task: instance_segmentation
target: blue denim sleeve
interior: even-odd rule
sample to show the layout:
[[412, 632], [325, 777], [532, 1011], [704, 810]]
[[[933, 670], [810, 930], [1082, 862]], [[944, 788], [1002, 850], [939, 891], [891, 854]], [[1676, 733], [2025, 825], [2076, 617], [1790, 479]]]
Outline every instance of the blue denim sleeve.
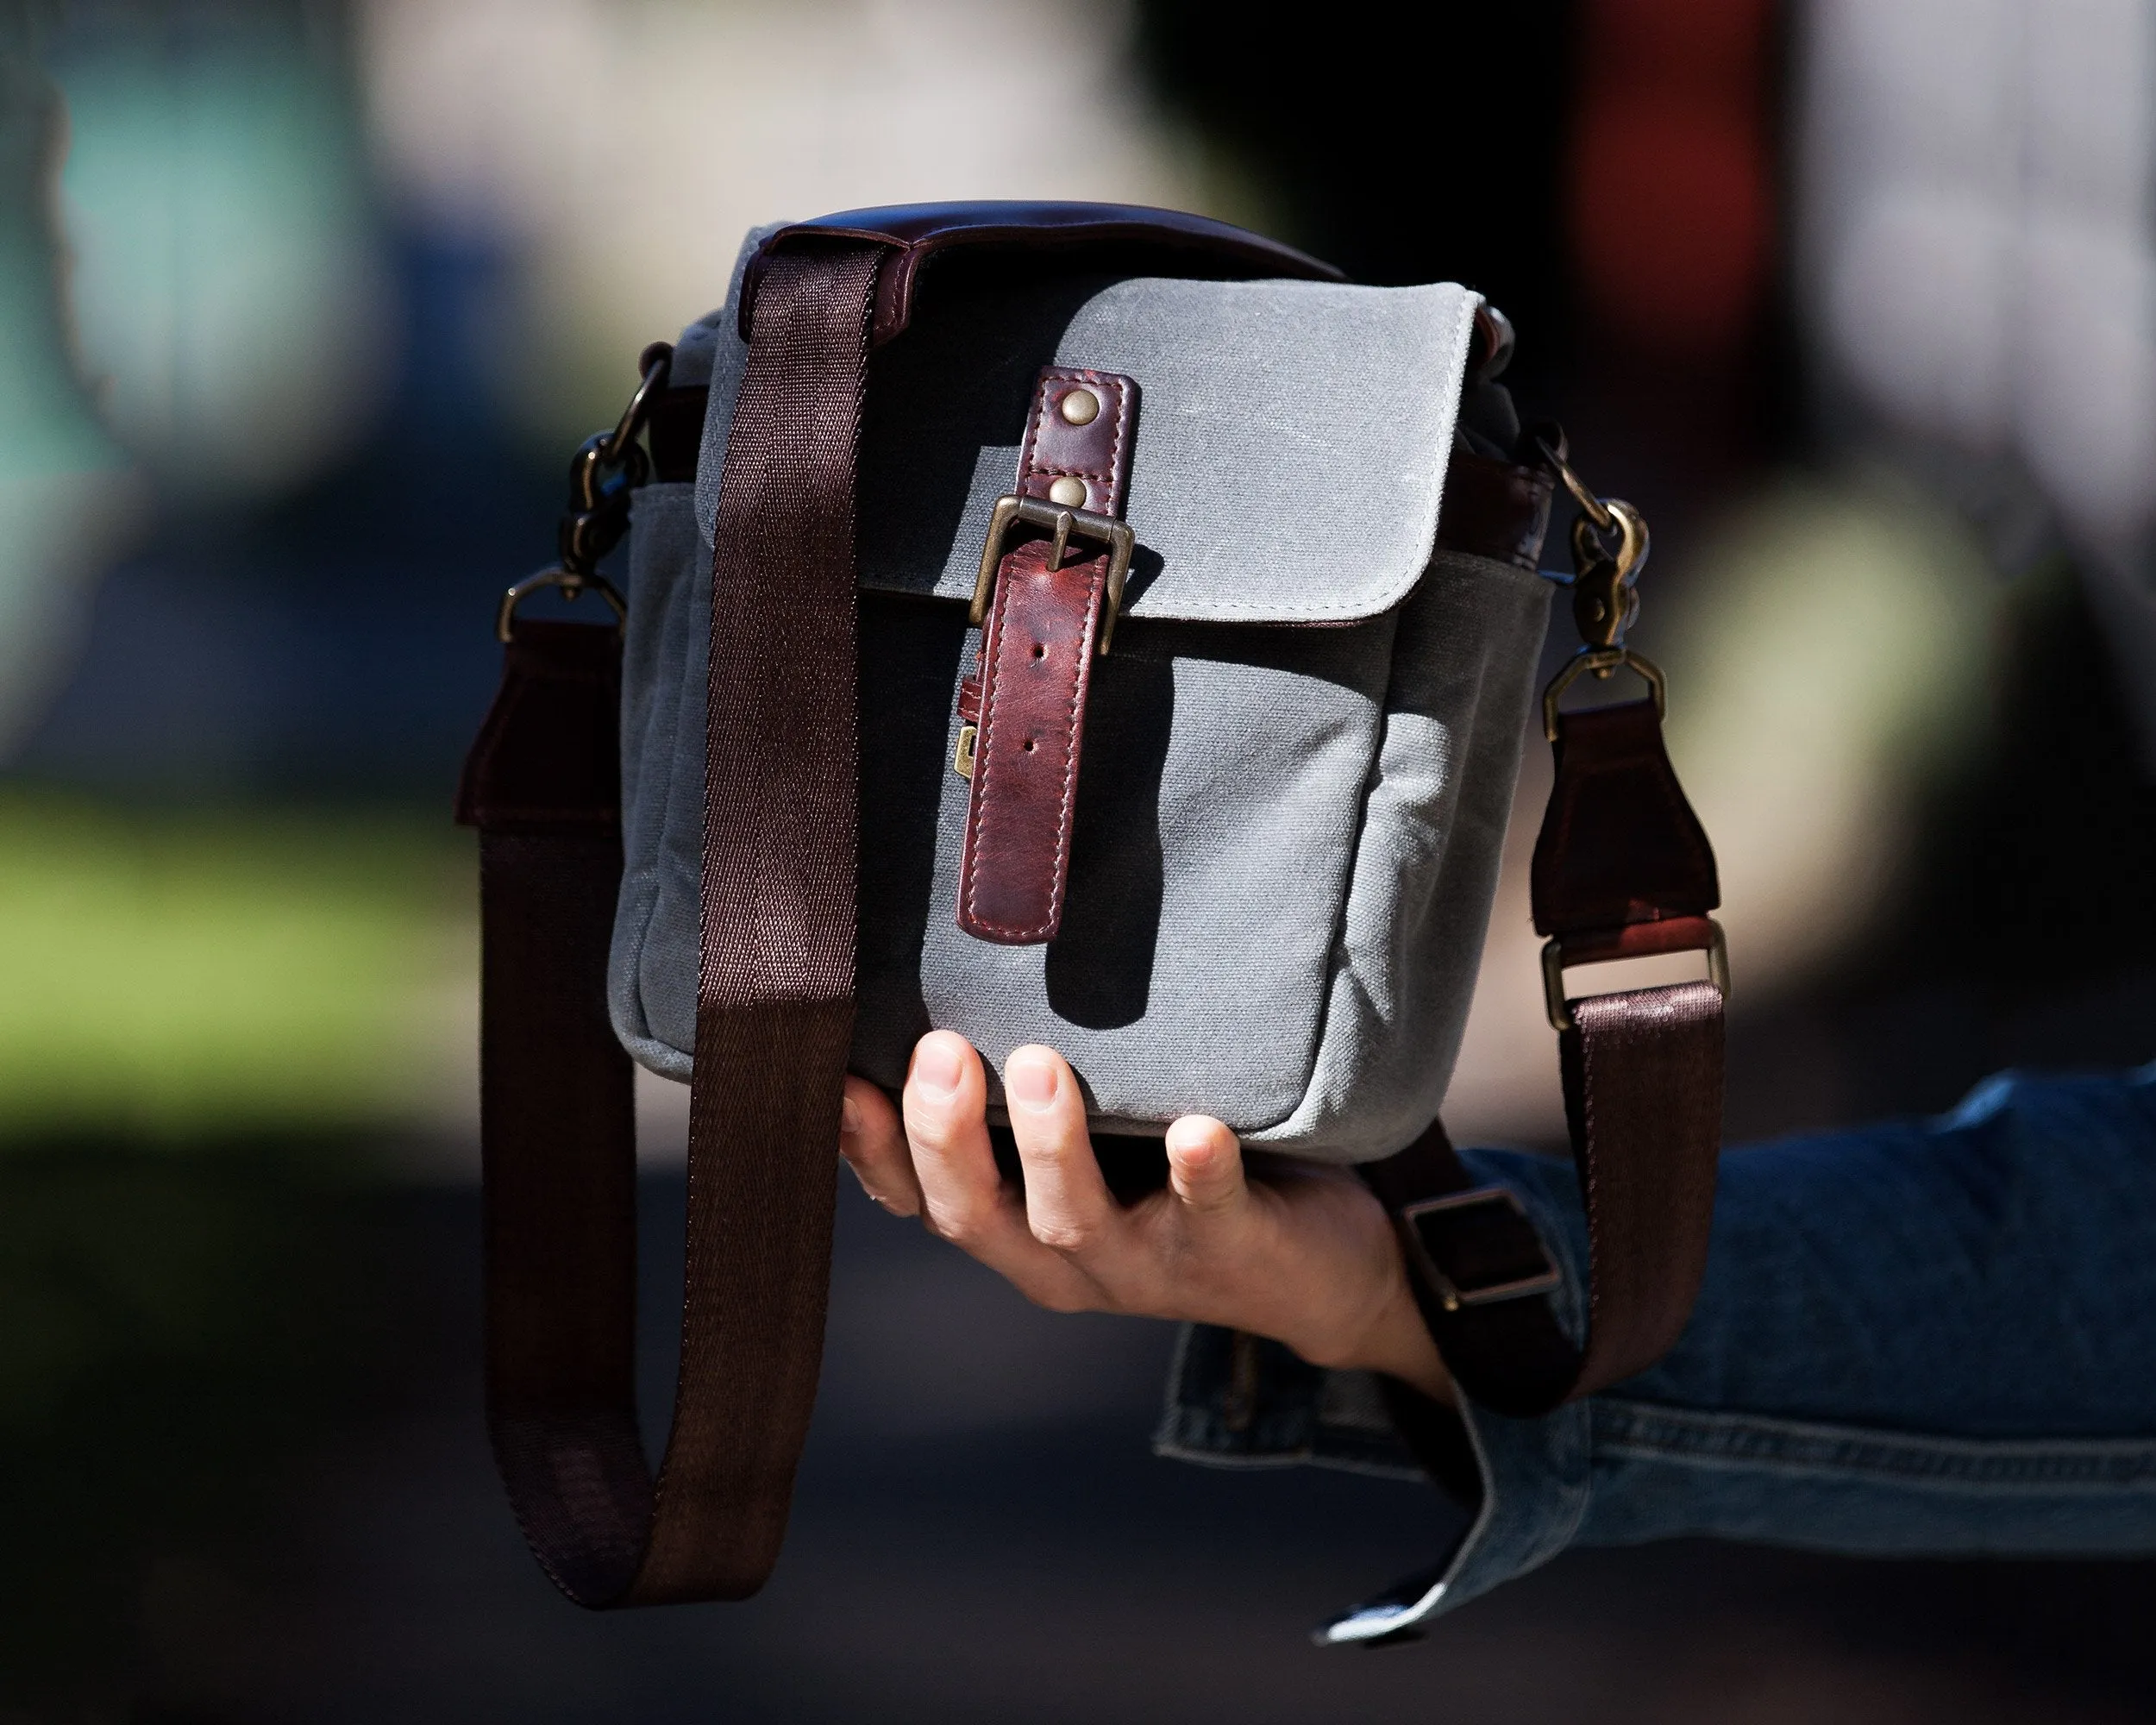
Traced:
[[[1403, 1630], [1572, 1546], [1706, 1534], [1872, 1553], [2119, 1553], [2156, 1550], [2156, 1065], [2122, 1076], [1991, 1079], [1948, 1116], [1771, 1144], [1725, 1155], [1705, 1284], [1692, 1320], [1670, 1355], [1633, 1379], [1537, 1420], [1507, 1420], [1471, 1405], [1461, 1410], [1476, 1473], [1461, 1528], [1436, 1563], [1319, 1632], [1326, 1641], [1365, 1640]], [[1198, 1331], [1187, 1339], [1158, 1446], [1166, 1452], [1212, 1462], [1301, 1460], [1398, 1471], [1410, 1465], [1373, 1383], [1303, 1366], [1284, 1350]], [[1476, 1174], [1517, 1191], [1567, 1274], [1560, 1310], [1576, 1332], [1587, 1239], [1570, 1165], [1514, 1151], [1468, 1152]]]

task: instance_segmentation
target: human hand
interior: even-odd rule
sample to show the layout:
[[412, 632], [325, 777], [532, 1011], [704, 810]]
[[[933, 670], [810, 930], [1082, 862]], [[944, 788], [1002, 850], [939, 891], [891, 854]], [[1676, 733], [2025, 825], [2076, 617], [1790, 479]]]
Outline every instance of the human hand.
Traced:
[[1082, 1098], [1072, 1070], [1055, 1051], [1034, 1044], [1012, 1051], [1003, 1072], [1006, 1105], [1025, 1176], [1023, 1194], [1002, 1182], [987, 1137], [986, 1074], [977, 1052], [955, 1032], [933, 1032], [917, 1045], [899, 1111], [876, 1086], [849, 1077], [840, 1151], [870, 1196], [895, 1214], [912, 1217], [1004, 1276], [1036, 1303], [1060, 1312], [1102, 1311], [1212, 1323], [1277, 1339], [1316, 1366], [1383, 1371], [1443, 1402], [1453, 1399], [1450, 1381], [1412, 1297], [1392, 1225], [1375, 1197], [1350, 1171], [1298, 1164], [1247, 1178], [1238, 1139], [1219, 1120], [1190, 1114], [1167, 1130], [1168, 1188], [1125, 1208], [1111, 1196], [1090, 1145]]

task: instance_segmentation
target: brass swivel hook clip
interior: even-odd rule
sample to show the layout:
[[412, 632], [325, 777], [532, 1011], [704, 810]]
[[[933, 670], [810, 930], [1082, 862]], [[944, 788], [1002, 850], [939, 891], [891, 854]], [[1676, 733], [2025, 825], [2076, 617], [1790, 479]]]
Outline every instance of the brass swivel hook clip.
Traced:
[[647, 348], [640, 357], [641, 382], [616, 426], [586, 439], [572, 459], [569, 474], [570, 500], [558, 527], [558, 564], [510, 587], [498, 609], [497, 635], [505, 643], [511, 641], [517, 605], [527, 595], [549, 586], [573, 601], [586, 591], [595, 592], [614, 612], [617, 627], [626, 620], [626, 603], [619, 591], [598, 573], [597, 564], [627, 533], [630, 497], [650, 476], [649, 459], [638, 440], [649, 413], [652, 398], [667, 386], [674, 351], [663, 342]]
[[1586, 487], [1557, 447], [1538, 437], [1542, 454], [1581, 510], [1570, 532], [1576, 573], [1570, 584], [1574, 620], [1584, 643], [1545, 690], [1542, 705], [1545, 734], [1554, 743], [1558, 735], [1558, 703], [1564, 692], [1583, 673], [1605, 681], [1620, 668], [1631, 668], [1646, 682], [1659, 715], [1666, 706], [1664, 678], [1658, 668], [1626, 645], [1626, 635], [1637, 619], [1640, 603], [1636, 583], [1647, 561], [1651, 539], [1645, 519], [1633, 505], [1618, 499], [1599, 497]]

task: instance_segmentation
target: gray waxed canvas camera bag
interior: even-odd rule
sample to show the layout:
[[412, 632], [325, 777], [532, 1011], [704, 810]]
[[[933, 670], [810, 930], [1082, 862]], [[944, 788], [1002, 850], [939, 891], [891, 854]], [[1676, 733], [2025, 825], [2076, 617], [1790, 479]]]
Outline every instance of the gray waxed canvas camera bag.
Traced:
[[[1523, 436], [1501, 384], [1510, 329], [1465, 287], [1357, 287], [1300, 253], [1200, 218], [1093, 205], [956, 205], [857, 212], [750, 235], [724, 305], [646, 360], [629, 415], [579, 453], [560, 564], [505, 599], [505, 681], [467, 766], [460, 812], [482, 831], [491, 1421], [498, 1458], [532, 1546], [566, 1592], [586, 1605], [743, 1596], [774, 1559], [820, 1348], [839, 1084], [849, 1070], [894, 1090], [930, 1028], [965, 1035], [993, 1072], [1014, 1046], [1044, 1041], [1069, 1058], [1099, 1133], [1144, 1137], [1191, 1111], [1219, 1116], [1253, 1146], [1371, 1168], [1455, 1377], [1496, 1405], [1530, 1408], [1637, 1369], [1673, 1340], [1698, 1280], [1719, 1107], [1721, 963], [1711, 855], [1661, 752], [1659, 673], [1623, 645], [1645, 537], [1634, 512], [1584, 493], [1574, 607], [1588, 641], [1570, 674], [1639, 669], [1653, 699], [1575, 714], [1545, 701], [1560, 780], [1536, 861], [1536, 906], [1581, 1157], [1615, 1178], [1596, 1270], [1618, 1295], [1583, 1342], [1554, 1317], [1557, 1270], [1504, 1194], [1472, 1186], [1436, 1128], [1479, 961], [1553, 589], [1537, 566], [1563, 461], [1561, 438]], [[634, 1144], [627, 1055], [693, 1086], [688, 1284], [674, 1432], [655, 1484], [642, 1458], [629, 1383]], [[1563, 966], [1693, 947], [1712, 954], [1711, 982], [1566, 1001]], [[603, 593], [620, 630], [517, 614], [536, 586]]]

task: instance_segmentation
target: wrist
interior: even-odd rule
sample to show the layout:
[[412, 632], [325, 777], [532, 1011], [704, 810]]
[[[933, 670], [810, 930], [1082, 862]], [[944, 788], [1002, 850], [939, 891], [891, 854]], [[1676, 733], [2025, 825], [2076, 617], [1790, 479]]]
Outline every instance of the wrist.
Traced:
[[1432, 1400], [1451, 1407], [1457, 1400], [1450, 1376], [1402, 1272], [1387, 1304], [1368, 1337], [1362, 1367], [1395, 1377]]
[[1299, 1346], [1295, 1350], [1313, 1364], [1326, 1369], [1377, 1372], [1398, 1379], [1432, 1400], [1449, 1406], [1457, 1399], [1449, 1375], [1407, 1281], [1405, 1268], [1395, 1260], [1386, 1288], [1360, 1332], [1344, 1340], [1336, 1334], [1328, 1346], [1315, 1348]]

